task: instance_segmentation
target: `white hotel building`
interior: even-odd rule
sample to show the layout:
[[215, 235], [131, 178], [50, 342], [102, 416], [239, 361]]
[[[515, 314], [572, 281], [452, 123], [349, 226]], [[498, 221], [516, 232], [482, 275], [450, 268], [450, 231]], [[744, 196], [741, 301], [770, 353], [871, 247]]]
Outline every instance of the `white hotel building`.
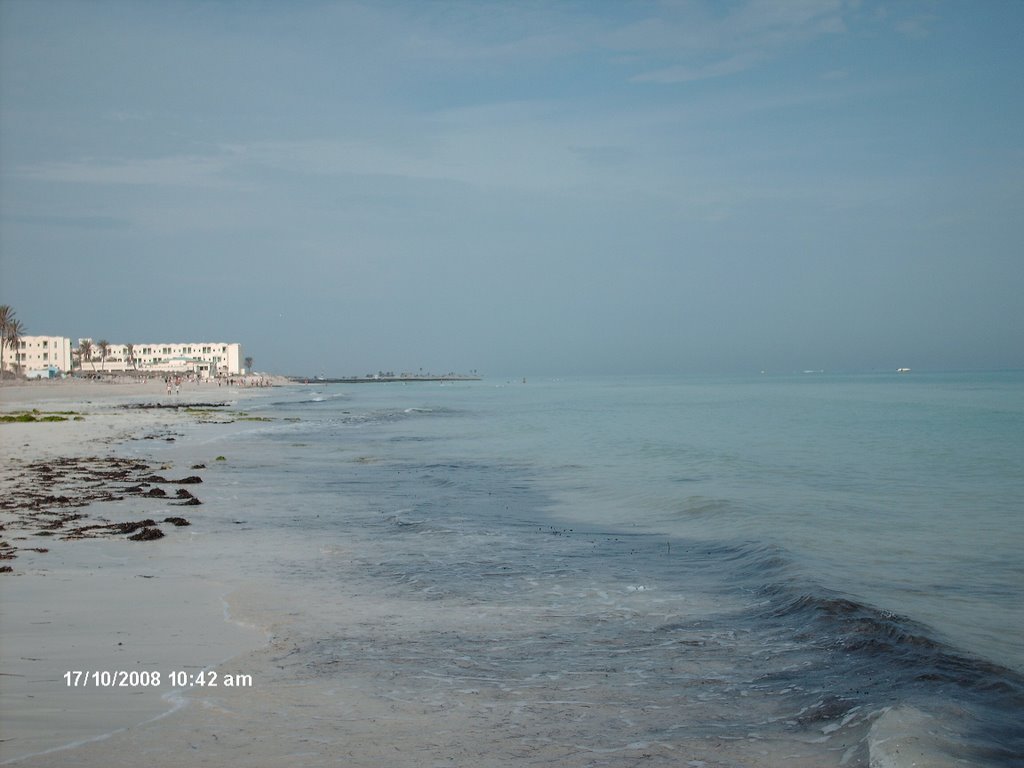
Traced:
[[220, 342], [129, 344], [110, 344], [104, 359], [95, 341], [88, 339], [92, 346], [89, 360], [79, 360], [82, 338], [74, 351], [69, 337], [27, 335], [20, 337], [15, 346], [3, 341], [3, 370], [37, 379], [72, 373], [73, 367], [85, 373], [117, 373], [134, 372], [158, 375], [194, 375], [204, 378], [244, 374], [241, 344]]
[[4, 370], [25, 374], [31, 376], [49, 376], [70, 372], [72, 364], [72, 354], [71, 339], [66, 337], [46, 336], [21, 336], [14, 348], [9, 342], [3, 341], [2, 357]]
[[89, 341], [91, 345], [90, 359], [80, 361], [79, 369], [84, 372], [111, 373], [138, 372], [159, 375], [195, 375], [201, 378], [244, 374], [241, 344], [220, 342], [168, 343], [110, 344], [104, 359], [97, 344], [91, 339], [80, 339], [78, 348], [80, 352], [82, 341]]

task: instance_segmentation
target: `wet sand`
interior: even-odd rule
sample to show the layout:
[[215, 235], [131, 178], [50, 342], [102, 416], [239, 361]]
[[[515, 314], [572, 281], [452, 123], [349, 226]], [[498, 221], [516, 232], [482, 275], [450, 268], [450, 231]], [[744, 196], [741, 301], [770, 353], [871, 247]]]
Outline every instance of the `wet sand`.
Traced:
[[[181, 440], [181, 429], [198, 418], [184, 408], [153, 408], [149, 406], [237, 400], [241, 393], [212, 385], [183, 385], [181, 395], [166, 396], [163, 382], [122, 384], [64, 381], [0, 386], [0, 414], [37, 420], [0, 424], [0, 615], [0, 763], [39, 753], [38, 765], [74, 759], [75, 749], [52, 752], [166, 715], [183, 703], [167, 675], [172, 672], [196, 673], [267, 642], [263, 630], [241, 625], [230, 616], [225, 598], [236, 587], [228, 569], [214, 567], [217, 553], [197, 516], [208, 518], [225, 512], [201, 506], [203, 459], [159, 464], [145, 457], [148, 448]], [[140, 682], [140, 672], [147, 672], [149, 685], [102, 686], [108, 674], [125, 673], [123, 683]], [[164, 680], [153, 685], [152, 672], [159, 672]]]

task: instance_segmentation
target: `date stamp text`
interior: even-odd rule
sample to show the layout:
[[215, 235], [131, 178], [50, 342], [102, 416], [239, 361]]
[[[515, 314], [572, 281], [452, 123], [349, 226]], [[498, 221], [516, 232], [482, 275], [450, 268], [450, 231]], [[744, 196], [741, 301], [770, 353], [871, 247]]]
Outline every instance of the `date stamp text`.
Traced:
[[163, 686], [174, 688], [252, 688], [254, 683], [252, 674], [230, 673], [221, 673], [210, 670], [187, 671], [183, 670], [171, 670], [163, 672], [156, 670], [68, 670], [63, 675], [67, 687], [78, 688], [155, 688]]

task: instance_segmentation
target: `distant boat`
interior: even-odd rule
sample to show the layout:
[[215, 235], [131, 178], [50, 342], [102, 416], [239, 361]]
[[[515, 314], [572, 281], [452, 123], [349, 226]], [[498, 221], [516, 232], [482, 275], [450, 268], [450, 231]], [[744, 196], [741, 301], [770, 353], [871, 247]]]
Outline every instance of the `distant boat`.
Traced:
[[906, 367], [902, 367], [897, 369], [897, 373], [907, 373], [911, 372], [911, 369]]

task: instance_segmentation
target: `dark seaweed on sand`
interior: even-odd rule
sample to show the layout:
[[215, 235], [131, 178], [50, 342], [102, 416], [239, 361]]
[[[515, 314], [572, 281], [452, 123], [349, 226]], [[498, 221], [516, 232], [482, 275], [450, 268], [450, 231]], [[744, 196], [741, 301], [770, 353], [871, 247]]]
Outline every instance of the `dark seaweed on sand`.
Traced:
[[[66, 540], [127, 535], [131, 541], [148, 541], [165, 536], [153, 518], [117, 522], [94, 518], [90, 522], [87, 508], [98, 502], [122, 501], [128, 496], [144, 499], [177, 499], [176, 505], [196, 506], [202, 503], [188, 489], [178, 488], [173, 496], [154, 484], [196, 485], [203, 481], [196, 475], [170, 481], [153, 473], [154, 466], [142, 460], [114, 457], [89, 456], [85, 457], [56, 457], [22, 463], [14, 462], [11, 468], [14, 491], [0, 498], [0, 511], [3, 515], [2, 529], [15, 540], [29, 536], [59, 536]], [[19, 547], [5, 541], [0, 544], [0, 559], [15, 559], [19, 551], [28, 550], [44, 553], [49, 549], [38, 547]], [[181, 517], [168, 517], [163, 521], [178, 527], [190, 525], [189, 521]]]

